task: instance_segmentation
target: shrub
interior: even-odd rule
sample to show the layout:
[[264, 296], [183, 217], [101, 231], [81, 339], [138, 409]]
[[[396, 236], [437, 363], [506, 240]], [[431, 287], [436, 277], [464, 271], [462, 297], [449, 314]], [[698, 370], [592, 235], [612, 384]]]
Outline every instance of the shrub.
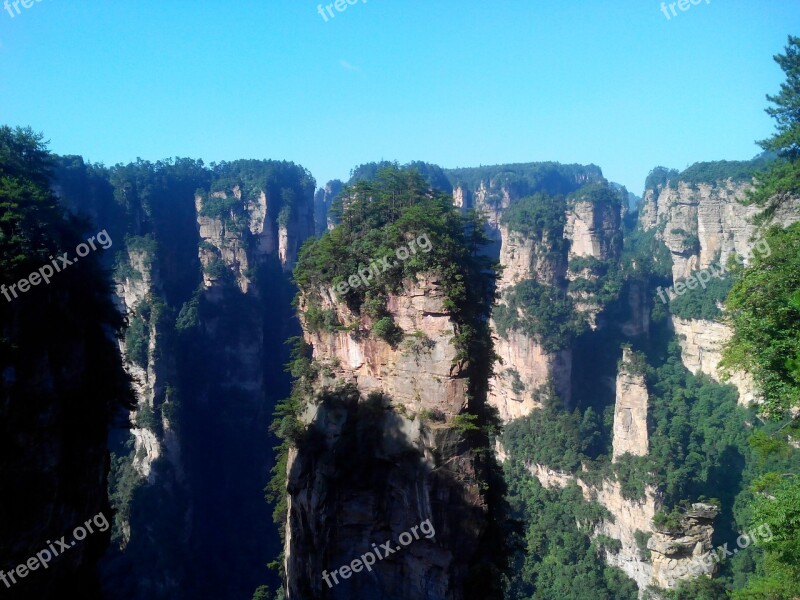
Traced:
[[396, 324], [391, 316], [386, 316], [375, 322], [372, 328], [372, 332], [378, 337], [384, 340], [392, 346], [396, 346], [403, 339], [403, 330], [398, 326]]

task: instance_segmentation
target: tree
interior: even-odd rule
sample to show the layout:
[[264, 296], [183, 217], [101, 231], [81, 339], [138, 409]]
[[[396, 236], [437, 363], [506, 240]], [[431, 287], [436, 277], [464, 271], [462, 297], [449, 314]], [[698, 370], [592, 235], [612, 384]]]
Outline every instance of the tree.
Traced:
[[728, 370], [741, 369], [752, 374], [764, 398], [764, 412], [779, 418], [792, 408], [800, 405], [800, 383], [794, 365], [800, 353], [800, 307], [793, 303], [800, 286], [800, 224], [795, 224], [785, 229], [773, 228], [767, 232], [764, 239], [770, 249], [768, 256], [755, 253], [753, 263], [743, 271], [742, 278], [735, 283], [726, 301], [726, 320], [733, 329], [733, 336], [724, 348], [722, 366]]
[[[781, 437], [773, 439], [757, 430], [751, 439], [751, 446], [765, 456], [789, 452], [785, 433], [796, 431], [798, 424], [796, 409], [800, 404], [800, 263], [800, 224], [796, 223], [785, 229], [776, 226], [767, 231], [764, 238], [770, 251], [767, 255], [755, 255], [753, 263], [743, 271], [741, 279], [735, 283], [726, 301], [728, 321], [735, 332], [724, 348], [722, 366], [727, 369], [743, 368], [752, 374], [765, 399], [762, 412], [773, 420], [793, 417], [777, 433], [791, 426]], [[794, 473], [771, 472], [754, 481], [751, 526], [768, 527], [771, 537], [759, 543], [765, 550], [764, 568], [733, 596], [738, 599], [792, 599], [800, 595], [800, 482]], [[765, 150], [777, 152], [778, 158], [765, 174], [756, 177], [756, 187], [748, 200], [766, 208], [759, 219], [768, 221], [778, 208], [800, 194], [800, 38], [790, 36], [784, 54], [774, 58], [786, 75], [779, 94], [766, 97], [774, 105], [766, 110], [777, 122], [777, 131], [772, 137], [760, 143]]]
[[800, 37], [789, 36], [784, 55], [775, 55], [774, 59], [786, 75], [786, 81], [781, 84], [779, 95], [767, 95], [767, 100], [774, 105], [766, 109], [767, 113], [776, 120], [776, 133], [771, 137], [758, 143], [766, 150], [778, 153], [778, 158], [770, 169], [762, 175], [756, 175], [757, 188], [750, 194], [749, 202], [766, 207], [761, 220], [768, 220], [780, 206], [794, 196], [800, 195]]

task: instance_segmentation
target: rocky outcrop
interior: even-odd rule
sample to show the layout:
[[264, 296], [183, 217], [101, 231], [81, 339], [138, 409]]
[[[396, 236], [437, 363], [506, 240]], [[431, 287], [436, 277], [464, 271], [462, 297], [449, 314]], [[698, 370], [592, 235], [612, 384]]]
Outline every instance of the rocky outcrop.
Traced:
[[570, 241], [569, 258], [585, 258], [589, 257], [601, 260], [617, 259], [621, 250], [621, 205], [608, 202], [594, 202], [582, 199], [580, 195], [569, 205], [564, 233], [564, 237]]
[[[127, 272], [117, 275], [115, 300], [119, 310], [129, 320], [135, 318], [138, 311], [146, 305], [148, 297], [157, 287], [159, 279], [154, 263], [155, 258], [149, 251], [127, 250]], [[153, 413], [159, 386], [158, 373], [160, 365], [155, 364], [156, 340], [160, 332], [156, 330], [155, 323], [147, 323], [148, 340], [146, 353], [147, 361], [145, 365], [140, 365], [129, 356], [124, 337], [119, 339], [120, 352], [125, 359], [124, 364], [126, 371], [130, 374], [137, 401], [137, 409], [131, 415], [131, 423], [138, 424], [137, 416], [143, 411]], [[134, 440], [133, 465], [141, 477], [153, 482], [152, 463], [162, 455], [161, 441], [154, 431], [144, 426], [134, 426], [131, 430]]]
[[718, 381], [722, 381], [733, 384], [739, 392], [739, 404], [745, 406], [758, 401], [758, 397], [753, 379], [749, 374], [741, 372], [733, 372], [726, 380], [719, 368], [719, 363], [721, 359], [721, 348], [730, 338], [732, 334], [730, 328], [719, 322], [691, 319], [685, 319], [672, 315], [671, 323], [681, 349], [681, 359], [685, 367], [693, 373], [701, 372]]
[[703, 558], [712, 550], [713, 521], [719, 510], [714, 506], [696, 503], [680, 517], [680, 526], [672, 530], [660, 530], [653, 525], [653, 519], [662, 506], [660, 496], [655, 488], [646, 485], [644, 497], [640, 500], [627, 499], [623, 496], [620, 483], [605, 479], [599, 487], [571, 474], [553, 470], [539, 464], [529, 464], [528, 469], [545, 488], [565, 487], [573, 482], [579, 486], [586, 500], [600, 504], [608, 510], [610, 517], [599, 522], [592, 531], [593, 536], [605, 535], [620, 542], [620, 550], [605, 549], [605, 559], [608, 565], [619, 567], [639, 586], [640, 598], [649, 587], [674, 589], [680, 581], [693, 578], [704, 572], [713, 573], [715, 567], [704, 566]]
[[[289, 454], [287, 468], [289, 497], [285, 546], [288, 599], [375, 597], [400, 600], [405, 598], [460, 599], [470, 596], [465, 584], [470, 579], [470, 566], [482, 552], [480, 540], [485, 531], [487, 506], [480, 489], [481, 467], [460, 433], [452, 427], [455, 417], [466, 407], [469, 381], [454, 359], [456, 355], [451, 339], [455, 331], [439, 280], [432, 276], [418, 276], [417, 281], [408, 281], [402, 293], [389, 295], [387, 309], [406, 337], [395, 347], [370, 333], [370, 318], [354, 314], [327, 290], [320, 290], [320, 309], [334, 312], [342, 328], [335, 330], [312, 331], [305, 325], [304, 336], [322, 373], [316, 389], [316, 399], [308, 403], [301, 417], [311, 433]], [[336, 570], [387, 539], [395, 544], [401, 534], [429, 519], [435, 528], [435, 537], [420, 539], [375, 566], [374, 571], [345, 580], [330, 589], [322, 579], [323, 571]], [[304, 315], [306, 298], [300, 304], [300, 315]]]
[[592, 536], [605, 535], [621, 542], [620, 550], [613, 552], [606, 550], [605, 560], [609, 565], [618, 567], [634, 580], [641, 591], [654, 583], [653, 567], [642, 550], [642, 540], [653, 533], [652, 521], [661, 504], [660, 497], [655, 489], [647, 486], [643, 500], [630, 500], [623, 497], [619, 482], [605, 480], [598, 487], [570, 474], [553, 470], [538, 464], [530, 464], [527, 468], [545, 488], [559, 487], [563, 488], [573, 482], [581, 488], [584, 498], [590, 502], [597, 502], [608, 510], [610, 517], [597, 524], [592, 532]]
[[636, 456], [647, 456], [649, 448], [649, 441], [647, 426], [648, 403], [649, 399], [644, 374], [632, 371], [631, 351], [626, 346], [623, 350], [621, 366], [616, 379], [616, 398], [613, 428], [613, 449], [612, 456], [614, 460], [627, 453]]
[[[237, 284], [243, 293], [247, 293], [252, 282], [253, 272], [271, 256], [277, 255], [284, 270], [288, 273], [294, 267], [301, 244], [314, 233], [314, 204], [312, 198], [301, 198], [289, 205], [282, 206], [269, 196], [266, 189], [257, 189], [246, 196], [238, 184], [227, 190], [195, 195], [195, 205], [200, 246], [200, 258], [204, 273], [205, 288], [213, 287], [212, 283], [225, 275], [216, 265], [218, 261], [234, 275]], [[229, 201], [227, 209], [210, 211], [206, 208], [212, 201]]]
[[[448, 312], [443, 309], [444, 296], [438, 278], [423, 278], [408, 286], [402, 295], [390, 295], [386, 306], [396, 324], [409, 334], [397, 349], [381, 339], [372, 337], [356, 337], [349, 331], [306, 332], [306, 339], [314, 347], [316, 359], [329, 367], [331, 381], [339, 380], [356, 385], [363, 394], [378, 392], [391, 397], [396, 404], [413, 414], [426, 410], [438, 409], [449, 417], [456, 415], [466, 406], [466, 378], [457, 376], [452, 367], [456, 351], [450, 340], [456, 332]], [[342, 303], [337, 302], [333, 290], [323, 289], [322, 309], [335, 311], [339, 322], [346, 328], [355, 324], [368, 328], [373, 324], [366, 317], [363, 322]]]
[[[578, 262], [568, 263], [568, 259], [589, 259], [604, 263], [618, 260], [621, 250], [621, 204], [613, 191], [600, 198], [580, 193], [568, 201], [564, 229], [557, 234], [568, 241], [568, 251], [547, 236], [552, 232], [543, 231], [541, 239], [530, 238], [502, 223], [497, 225], [501, 240], [500, 263], [503, 269], [498, 285], [499, 296], [498, 305], [506, 302], [504, 295], [510, 293], [515, 285], [531, 280], [539, 284], [566, 289], [570, 282], [596, 282], [599, 276], [592, 271], [591, 266], [580, 266]], [[499, 356], [490, 385], [489, 402], [498, 409], [501, 418], [505, 421], [525, 416], [541, 405], [535, 395], [542, 386], [552, 382], [558, 395], [567, 406], [571, 403], [571, 385], [572, 353], [570, 348], [546, 352], [540, 339], [511, 328], [500, 336], [492, 322], [496, 352]], [[575, 309], [594, 329], [602, 305], [595, 294], [584, 287], [568, 291], [575, 303]], [[508, 195], [495, 198], [494, 206], [499, 210], [508, 207]], [[483, 198], [488, 193], [486, 188], [479, 188], [477, 198]], [[640, 319], [631, 326], [642, 327]]]
[[556, 392], [565, 404], [569, 404], [571, 397], [570, 379], [572, 367], [572, 352], [568, 349], [557, 352], [546, 352], [537, 340], [521, 332], [510, 329], [505, 337], [494, 335], [495, 352], [500, 357], [495, 366], [495, 373], [491, 380], [488, 398], [489, 404], [497, 408], [501, 419], [505, 422], [526, 416], [535, 409], [543, 406], [537, 396], [537, 392], [551, 381], [554, 385]]
[[[575, 309], [584, 315], [588, 324], [594, 331], [598, 326], [597, 317], [604, 307], [596, 291], [589, 291], [601, 276], [586, 264], [586, 259], [602, 263], [616, 263], [619, 259], [622, 248], [623, 235], [621, 229], [622, 217], [626, 209], [627, 201], [618, 191], [600, 195], [594, 190], [586, 193], [578, 192], [569, 200], [563, 237], [569, 241], [569, 268], [565, 277], [570, 283], [570, 295], [575, 303]], [[589, 289], [582, 288], [581, 283], [589, 283]]]
[[566, 260], [559, 260], [558, 255], [552, 252], [552, 241], [546, 238], [540, 241], [527, 238], [517, 231], [509, 230], [508, 226], [500, 224], [499, 229], [502, 242], [500, 253], [500, 263], [503, 268], [497, 287], [499, 293], [514, 285], [531, 278], [546, 285], [557, 285], [563, 282], [566, 269]]
[[454, 203], [455, 206], [463, 210], [467, 209], [472, 207], [472, 200], [471, 193], [463, 186], [456, 186], [453, 191]]
[[314, 212], [315, 234], [318, 238], [326, 231], [332, 229], [335, 224], [333, 217], [330, 212], [333, 201], [339, 194], [342, 190], [343, 184], [340, 180], [331, 180], [326, 184], [324, 188], [320, 188], [315, 192], [314, 201]]
[[710, 574], [716, 571], [716, 565], [710, 567], [704, 565], [703, 557], [712, 551], [713, 522], [719, 511], [715, 506], [701, 503], [696, 503], [680, 517], [680, 526], [674, 530], [656, 530], [647, 543], [647, 548], [652, 554], [652, 585], [665, 589], [674, 589], [681, 580], [693, 578], [704, 572]]
[[[646, 231], [657, 227], [659, 238], [663, 240], [672, 254], [673, 264], [672, 273], [675, 280], [686, 278], [694, 271], [707, 268], [714, 264], [725, 265], [730, 255], [736, 254], [742, 257], [750, 256], [758, 229], [752, 219], [763, 209], [753, 205], [747, 206], [742, 203], [752, 186], [749, 182], [737, 182], [730, 180], [693, 184], [680, 181], [647, 189], [641, 204], [639, 220], [640, 226]], [[787, 225], [800, 219], [797, 201], [787, 203], [776, 212], [772, 222]]]

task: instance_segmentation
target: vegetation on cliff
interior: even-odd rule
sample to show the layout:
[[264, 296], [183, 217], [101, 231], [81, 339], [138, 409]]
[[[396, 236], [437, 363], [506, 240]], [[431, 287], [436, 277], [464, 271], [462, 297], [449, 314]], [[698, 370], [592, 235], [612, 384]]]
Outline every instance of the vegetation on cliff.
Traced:
[[[770, 421], [753, 433], [750, 444], [772, 468], [752, 483], [748, 505], [749, 526], [768, 525], [774, 536], [762, 544], [766, 557], [757, 572], [758, 577], [748, 580], [746, 586], [733, 595], [739, 600], [765, 598], [793, 598], [800, 594], [800, 470], [775, 462], [798, 453], [789, 443], [800, 435], [800, 421], [796, 415], [800, 404], [800, 224], [796, 223], [785, 229], [775, 226], [766, 232], [766, 239], [772, 252], [766, 256], [757, 254], [734, 285], [726, 302], [727, 316], [734, 333], [723, 352], [723, 366], [732, 369], [744, 369], [752, 374], [764, 399], [762, 411]], [[749, 200], [763, 207], [761, 221], [768, 221], [782, 205], [800, 196], [800, 38], [790, 36], [784, 54], [774, 57], [787, 76], [779, 94], [767, 98], [774, 105], [766, 110], [777, 122], [777, 133], [761, 144], [766, 150], [777, 151], [779, 158], [769, 171], [758, 177], [758, 185]]]
[[[134, 405], [134, 397], [115, 344], [124, 324], [111, 299], [111, 281], [101, 265], [100, 251], [76, 259], [76, 247], [98, 231], [86, 220], [70, 216], [59, 203], [50, 186], [55, 161], [41, 136], [28, 129], [0, 127], [0, 284], [6, 297], [0, 297], [0, 476], [10, 490], [0, 498], [0, 552], [5, 570], [28, 559], [41, 549], [47, 539], [58, 539], [91, 514], [111, 515], [105, 488], [108, 461], [107, 436], [116, 417]], [[62, 594], [96, 597], [98, 584], [93, 568], [106, 547], [110, 534], [97, 533], [72, 552], [81, 554], [85, 569], [77, 570], [58, 565], [17, 586], [17, 592], [27, 597], [47, 598]], [[71, 262], [45, 280], [39, 269], [56, 262], [63, 254]], [[19, 281], [27, 277], [32, 285], [35, 273], [38, 282], [22, 294]], [[8, 291], [13, 283], [20, 292], [16, 298]]]
[[[456, 361], [467, 361], [471, 355], [470, 344], [479, 337], [475, 335], [489, 309], [492, 299], [493, 276], [488, 277], [492, 264], [479, 252], [487, 242], [482, 218], [474, 212], [461, 216], [454, 207], [450, 196], [432, 189], [415, 170], [390, 167], [377, 172], [375, 179], [364, 179], [345, 187], [336, 202], [339, 224], [334, 230], [308, 242], [302, 248], [293, 277], [308, 305], [306, 315], [311, 317], [311, 329], [321, 326], [335, 327], [334, 321], [318, 307], [322, 288], [334, 288], [385, 257], [391, 257], [389, 263], [382, 266], [380, 275], [371, 281], [369, 286], [349, 286], [343, 298], [351, 310], [369, 315], [379, 326], [375, 333], [392, 342], [400, 341], [385, 305], [387, 294], [400, 292], [406, 282], [423, 273], [433, 274], [440, 280], [445, 296], [444, 308], [450, 312], [458, 330], [455, 343], [459, 352]], [[404, 248], [421, 236], [427, 236], [431, 250], [408, 252], [407, 260], [396, 260], [397, 248]]]

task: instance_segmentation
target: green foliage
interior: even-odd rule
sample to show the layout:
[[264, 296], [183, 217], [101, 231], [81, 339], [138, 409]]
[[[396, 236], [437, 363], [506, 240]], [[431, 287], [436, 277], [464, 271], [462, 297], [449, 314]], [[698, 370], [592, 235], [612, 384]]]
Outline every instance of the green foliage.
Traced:
[[191, 299], [184, 303], [179, 312], [175, 325], [176, 331], [180, 333], [196, 329], [200, 324], [200, 305], [202, 294], [196, 292]]
[[590, 461], [595, 456], [599, 425], [598, 417], [590, 407], [583, 415], [577, 410], [569, 412], [559, 408], [556, 398], [551, 395], [545, 398], [545, 408], [533, 410], [530, 415], [512, 421], [506, 425], [502, 439], [503, 445], [509, 453], [520, 460], [546, 465], [551, 468], [574, 473], [580, 469], [582, 463]]
[[652, 533], [647, 533], [637, 529], [634, 532], [634, 538], [636, 542], [639, 553], [641, 559], [649, 562], [651, 559], [651, 552], [647, 546], [649, 540], [652, 536]]
[[[663, 364], [648, 372], [648, 388], [650, 392], [650, 417], [652, 424], [650, 439], [652, 470], [665, 493], [665, 504], [673, 505], [683, 498], [695, 498], [715, 487], [729, 492], [728, 503], [740, 488], [739, 473], [743, 463], [742, 453], [749, 453], [747, 425], [748, 413], [737, 405], [738, 394], [732, 386], [721, 385], [704, 376], [696, 376], [688, 372], [681, 362], [677, 343], [671, 342]], [[731, 468], [721, 469], [720, 464], [731, 463]]]
[[533, 195], [519, 199], [503, 212], [501, 222], [508, 226], [509, 230], [519, 232], [526, 238], [542, 242], [547, 241], [550, 251], [559, 254], [563, 253], [566, 249], [566, 241], [563, 236], [563, 231], [566, 220], [566, 202], [563, 196], [550, 196], [544, 193], [537, 193]]
[[200, 215], [211, 218], [226, 221], [233, 218], [241, 213], [242, 207], [242, 201], [234, 196], [230, 196], [220, 197], [216, 195], [204, 198], [203, 205], [200, 211]]
[[286, 341], [292, 348], [290, 358], [285, 369], [294, 379], [290, 396], [277, 404], [270, 430], [281, 442], [275, 449], [277, 453], [276, 462], [271, 471], [271, 477], [264, 491], [266, 500], [273, 504], [273, 521], [279, 525], [282, 537], [284, 532], [288, 503], [286, 490], [288, 455], [291, 447], [296, 447], [304, 438], [307, 429], [299, 417], [307, 398], [313, 394], [313, 383], [319, 375], [319, 367], [312, 359], [311, 347], [299, 336]]
[[[494, 275], [490, 272], [491, 263], [479, 251], [489, 242], [484, 233], [484, 219], [473, 212], [463, 216], [453, 207], [452, 197], [430, 189], [415, 170], [400, 170], [393, 167], [379, 170], [374, 178], [361, 180], [344, 188], [337, 200], [340, 224], [332, 231], [306, 243], [301, 250], [294, 276], [295, 281], [311, 307], [320, 288], [346, 280], [382, 257], [393, 256], [398, 248], [407, 247], [411, 251], [407, 260], [396, 261], [367, 287], [351, 286], [344, 299], [352, 310], [378, 316], [379, 333], [393, 341], [399, 340], [399, 332], [387, 321], [374, 301], [374, 297], [399, 292], [408, 281], [414, 281], [419, 273], [436, 273], [445, 293], [444, 309], [451, 312], [457, 328], [455, 340], [458, 351], [456, 361], [466, 361], [477, 333], [486, 330], [485, 315], [489, 312]], [[409, 243], [424, 235], [430, 242], [430, 252], [424, 252]]]
[[637, 228], [625, 233], [622, 261], [624, 273], [642, 278], [652, 277], [660, 281], [671, 279], [672, 273], [672, 254], [662, 240], [658, 239], [656, 227], [647, 231]]
[[446, 415], [440, 410], [435, 408], [433, 409], [424, 409], [420, 411], [418, 415], [420, 419], [433, 422], [438, 422], [443, 423], [446, 419]]
[[500, 201], [499, 189], [504, 188], [509, 189], [515, 196], [520, 198], [542, 192], [551, 195], [564, 195], [576, 190], [586, 181], [595, 181], [603, 179], [601, 171], [596, 165], [564, 165], [552, 162], [484, 166], [476, 168], [450, 169], [445, 172], [454, 187], [462, 186], [471, 191], [477, 191], [483, 183], [489, 192], [489, 201]]
[[480, 426], [477, 424], [479, 416], [467, 413], [461, 413], [463, 414], [456, 415], [451, 422], [451, 428], [459, 433], [464, 434], [466, 433], [480, 430]]
[[511, 378], [512, 384], [512, 391], [517, 394], [521, 393], [525, 390], [525, 386], [522, 381], [518, 371], [512, 368], [510, 368], [505, 370], [505, 374], [506, 374]]
[[[636, 375], [641, 375], [643, 376], [647, 374], [647, 359], [644, 353], [635, 351], [631, 351], [627, 361], [623, 361], [622, 356], [618, 362], [617, 368], [618, 372], [625, 372]], [[630, 351], [631, 347], [626, 346]]]
[[219, 256], [213, 255], [204, 267], [203, 271], [207, 276], [213, 280], [222, 281], [227, 281], [231, 279], [231, 272]]
[[735, 182], [750, 182], [759, 173], [764, 171], [768, 165], [772, 157], [765, 155], [761, 155], [749, 161], [726, 161], [726, 160], [696, 163], [684, 170], [677, 179], [682, 182], [692, 184], [721, 182], [731, 179]]
[[682, 252], [688, 254], [698, 254], [700, 250], [700, 242], [698, 236], [690, 233], [680, 228], [670, 229], [670, 234], [682, 237], [681, 238]]
[[[112, 529], [112, 540], [116, 543], [123, 542], [124, 528], [130, 523], [130, 513], [134, 494], [143, 481], [135, 469], [129, 456], [118, 456], [112, 452], [110, 458], [110, 467], [108, 479], [109, 498], [111, 506], [114, 512], [114, 525]], [[130, 445], [134, 444], [131, 438]]]
[[372, 333], [393, 346], [397, 346], [403, 338], [403, 330], [398, 326], [396, 324], [391, 316], [385, 316], [374, 323], [372, 327]]
[[782, 204], [790, 198], [800, 196], [800, 113], [797, 108], [800, 103], [800, 37], [789, 36], [785, 53], [773, 57], [786, 75], [786, 81], [781, 85], [779, 94], [766, 97], [772, 105], [765, 110], [776, 122], [776, 133], [768, 139], [759, 143], [765, 150], [777, 153], [778, 158], [767, 172], [758, 176], [756, 188], [747, 200], [765, 208], [760, 220], [768, 220]]
[[733, 286], [733, 278], [729, 273], [722, 277], [716, 277], [713, 273], [705, 288], [697, 284], [694, 289], [687, 288], [683, 294], [675, 296], [669, 303], [669, 309], [671, 313], [685, 319], [717, 320], [722, 317], [722, 312], [719, 307], [724, 302]]
[[587, 184], [567, 196], [567, 201], [579, 202], [589, 202], [596, 205], [603, 204], [618, 208], [627, 202], [627, 198], [623, 201], [619, 191], [612, 188], [606, 181], [603, 180]]
[[661, 167], [657, 167], [650, 172], [645, 183], [645, 189], [651, 189], [656, 190], [660, 187], [677, 187], [679, 182], [694, 185], [702, 183], [713, 184], [731, 179], [736, 183], [752, 181], [758, 174], [763, 173], [774, 159], [774, 155], [762, 154], [753, 159], [746, 161], [729, 161], [725, 160], [695, 163], [683, 171]]
[[334, 331], [340, 326], [336, 312], [331, 309], [323, 309], [315, 304], [310, 304], [304, 313], [305, 324], [309, 332]]
[[584, 320], [576, 313], [571, 299], [558, 288], [542, 284], [530, 278], [510, 288], [504, 293], [504, 303], [499, 304], [494, 308], [493, 317], [498, 333], [506, 338], [509, 330], [513, 329], [540, 339], [545, 350], [555, 351], [568, 347], [571, 341], [585, 329]]
[[569, 268], [570, 272], [580, 276], [570, 281], [568, 287], [571, 292], [583, 292], [591, 295], [593, 300], [602, 305], [606, 305], [616, 299], [622, 287], [622, 273], [616, 260], [602, 260], [591, 257], [580, 257], [569, 260]]
[[0, 130], [0, 272], [6, 282], [15, 282], [30, 273], [34, 265], [38, 266], [49, 262], [48, 257], [62, 247], [69, 248], [75, 246], [63, 244], [64, 233], [60, 229], [65, 220], [63, 212], [49, 187], [53, 160], [46, 148], [42, 135], [34, 133], [30, 128], [25, 129], [2, 126]]
[[645, 190], [656, 190], [661, 187], [667, 187], [671, 181], [677, 181], [680, 174], [678, 170], [666, 168], [667, 167], [659, 166], [651, 170], [646, 179], [645, 184]]
[[645, 485], [658, 485], [658, 482], [651, 472], [653, 463], [646, 457], [636, 456], [627, 454], [618, 457], [617, 461], [609, 466], [607, 462], [598, 464], [606, 473], [611, 472], [620, 484], [621, 493], [624, 499], [641, 501], [645, 499]]
[[126, 357], [132, 362], [142, 368], [147, 368], [148, 362], [150, 338], [150, 325], [149, 321], [151, 313], [150, 306], [146, 300], [143, 300], [133, 308], [133, 315], [129, 320], [129, 324], [125, 332]]
[[273, 595], [269, 590], [268, 586], [264, 585], [257, 588], [251, 600], [274, 600], [275, 597]]
[[519, 520], [523, 528], [517, 540], [520, 550], [514, 557], [511, 567], [507, 598], [522, 599], [550, 599], [583, 600], [590, 598], [609, 600], [634, 600], [637, 596], [637, 586], [618, 569], [606, 566], [603, 558], [605, 546], [614, 552], [620, 542], [608, 538], [601, 538], [592, 542], [590, 535], [593, 525], [609, 515], [600, 505], [586, 502], [580, 489], [574, 484], [562, 489], [545, 489], [525, 469], [523, 461], [514, 459], [504, 462], [505, 477], [508, 484], [508, 500], [514, 517]]
[[125, 241], [126, 246], [129, 252], [133, 252], [140, 253], [146, 256], [145, 262], [146, 266], [151, 264], [157, 253], [159, 246], [152, 235], [138, 236], [130, 236], [126, 236]]
[[726, 600], [729, 596], [724, 586], [720, 581], [714, 580], [704, 576], [700, 576], [689, 580], [684, 580], [679, 582], [676, 590], [666, 591], [664, 595], [665, 600]]
[[432, 164], [419, 161], [414, 161], [402, 166], [396, 162], [382, 161], [368, 163], [357, 166], [351, 172], [349, 182], [350, 185], [360, 182], [377, 180], [380, 172], [386, 169], [413, 170], [417, 172], [430, 188], [449, 194], [452, 193], [453, 187], [444, 170], [437, 165]]
[[733, 596], [738, 599], [773, 598], [788, 599], [797, 597], [800, 593], [800, 513], [800, 480], [795, 473], [788, 476], [772, 480], [773, 484], [755, 497], [752, 519], [753, 527], [760, 527], [768, 534], [756, 538], [756, 543], [766, 551], [764, 573], [749, 582], [745, 588]]
[[800, 288], [800, 224], [796, 223], [786, 229], [774, 228], [768, 230], [764, 238], [772, 251], [767, 255], [755, 253], [752, 264], [744, 270], [741, 279], [734, 284], [726, 302], [728, 322], [733, 328], [733, 336], [724, 348], [722, 366], [729, 370], [739, 369], [751, 373], [764, 398], [766, 411], [779, 417], [792, 407], [800, 406], [800, 379], [790, 359], [800, 356], [800, 309], [793, 304], [793, 298]]
[[683, 512], [679, 507], [674, 507], [673, 509], [669, 510], [663, 508], [656, 513], [653, 519], [653, 526], [659, 531], [674, 533], [682, 531], [681, 520]]
[[148, 429], [152, 431], [158, 431], [160, 427], [160, 420], [151, 406], [145, 404], [140, 406], [136, 414], [136, 427], [142, 429]]

